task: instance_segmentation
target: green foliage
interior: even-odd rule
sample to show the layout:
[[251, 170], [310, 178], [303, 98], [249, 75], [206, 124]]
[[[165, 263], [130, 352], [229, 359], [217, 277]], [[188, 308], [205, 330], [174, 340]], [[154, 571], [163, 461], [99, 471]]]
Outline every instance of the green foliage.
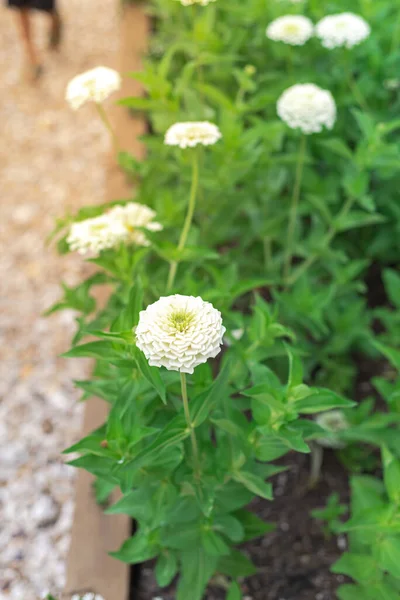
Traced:
[[[88, 259], [96, 273], [74, 288], [63, 285], [64, 297], [47, 312], [73, 308], [78, 328], [66, 357], [95, 359], [92, 378], [75, 383], [86, 397], [101, 396], [110, 406], [107, 422], [66, 451], [81, 455], [70, 463], [97, 475], [96, 498], [104, 504], [115, 486], [121, 488], [122, 498], [106, 509], [109, 514], [125, 513], [137, 521], [137, 531], [112, 556], [132, 564], [155, 558], [155, 575], [161, 588], [178, 576], [177, 600], [201, 600], [211, 577], [217, 573], [229, 578], [228, 600], [242, 598], [238, 578], [254, 575], [256, 567], [235, 546], [271, 531], [274, 525], [260, 520], [248, 506], [256, 496], [268, 502], [274, 497], [270, 478], [283, 469], [271, 462], [290, 452], [310, 453], [310, 442], [327, 435], [312, 417], [330, 409], [342, 410], [350, 426], [337, 434], [342, 462], [353, 471], [350, 519], [342, 524], [345, 509], [333, 493], [326, 507], [312, 513], [325, 523], [325, 533], [348, 533], [350, 548], [333, 568], [356, 582], [341, 586], [337, 596], [343, 600], [389, 600], [400, 597], [399, 456], [400, 372], [400, 277], [394, 265], [398, 257], [400, 211], [398, 202], [400, 147], [395, 131], [400, 128], [397, 72], [400, 52], [397, 48], [396, 7], [388, 1], [357, 3], [357, 10], [371, 23], [371, 38], [350, 50], [325, 50], [314, 38], [304, 46], [292, 47], [266, 39], [265, 28], [272, 19], [286, 12], [303, 12], [316, 21], [329, 9], [316, 1], [298, 5], [254, 0], [238, 3], [217, 2], [188, 8], [173, 0], [153, 0], [148, 7], [157, 23], [143, 71], [131, 74], [145, 89], [145, 96], [122, 99], [120, 103], [149, 120], [151, 134], [144, 136], [147, 158], [141, 163], [126, 152], [118, 154], [119, 164], [136, 185], [135, 200], [154, 209], [164, 231], [139, 230], [147, 237], [148, 246], [121, 245]], [[173, 292], [202, 297], [221, 311], [226, 331], [224, 349], [218, 360], [199, 366], [188, 379], [190, 420], [183, 405], [179, 374], [150, 366], [134, 340], [141, 309], [160, 297]], [[311, 81], [332, 92], [339, 112], [333, 131], [308, 136], [289, 259], [287, 229], [293, 213], [292, 195], [299, 155], [299, 135], [276, 117], [276, 102], [283, 90], [295, 83]], [[194, 189], [193, 150], [167, 147], [162, 138], [173, 122], [207, 119], [219, 125], [223, 139], [198, 153], [199, 183], [194, 217], [184, 245], [180, 243], [190, 188]], [[383, 364], [372, 383], [386, 404], [386, 411], [376, 411], [372, 397], [356, 404], [353, 393], [360, 363]], [[73, 217], [58, 221], [54, 234], [61, 252], [69, 251], [65, 235]], [[110, 296], [105, 306], [98, 308], [91, 288], [107, 284]], [[383, 482], [362, 473], [380, 466], [373, 447], [382, 448]], [[102, 214], [108, 206], [81, 208], [74, 221]], [[329, 13], [349, 10], [344, 0], [330, 2]], [[197, 458], [193, 449], [193, 435], [199, 448]]]
[[333, 565], [333, 572], [347, 575], [354, 580], [355, 584], [341, 586], [338, 591], [338, 598], [345, 600], [356, 600], [362, 597], [370, 599], [394, 599], [399, 597], [400, 589], [400, 481], [400, 462], [385, 447], [383, 449], [384, 483], [374, 478], [367, 476], [354, 477], [351, 481], [352, 493], [351, 512], [350, 519], [337, 529], [349, 534], [349, 550]]

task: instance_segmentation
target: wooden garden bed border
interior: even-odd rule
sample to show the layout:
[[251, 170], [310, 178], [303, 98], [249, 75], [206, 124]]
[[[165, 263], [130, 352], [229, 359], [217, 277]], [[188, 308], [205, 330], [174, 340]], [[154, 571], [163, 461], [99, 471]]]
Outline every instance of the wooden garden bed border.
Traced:
[[[71, 542], [67, 562], [67, 576], [63, 600], [69, 600], [73, 594], [89, 591], [99, 594], [106, 600], [129, 600], [129, 566], [109, 556], [109, 551], [118, 549], [123, 541], [130, 535], [131, 519], [124, 515], [115, 515], [107, 516], [96, 504], [92, 490], [93, 476], [80, 469], [77, 476], [75, 492], [75, 510], [71, 536]], [[120, 25], [120, 49], [117, 69], [123, 74], [141, 69], [143, 55], [147, 49], [150, 29], [150, 22], [143, 4], [126, 4], [121, 14]], [[111, 116], [117, 135], [121, 149], [127, 150], [140, 160], [144, 157], [144, 149], [137, 137], [145, 132], [146, 125], [143, 119], [134, 118], [122, 107], [112, 107]], [[115, 163], [115, 157], [110, 157], [106, 166], [107, 174], [107, 197], [110, 200], [132, 197], [131, 185]], [[81, 434], [85, 435], [102, 424], [107, 416], [107, 404], [97, 399], [91, 399], [86, 402], [83, 430]], [[120, 97], [137, 96], [142, 94], [142, 86], [132, 79], [124, 77]]]

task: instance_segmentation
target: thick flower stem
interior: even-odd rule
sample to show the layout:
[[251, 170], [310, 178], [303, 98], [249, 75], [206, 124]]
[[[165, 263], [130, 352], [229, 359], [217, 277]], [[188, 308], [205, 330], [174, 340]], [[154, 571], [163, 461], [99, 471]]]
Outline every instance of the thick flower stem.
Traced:
[[[178, 251], [182, 251], [185, 246], [192, 222], [195, 208], [198, 188], [199, 176], [199, 172], [198, 155], [196, 150], [194, 149], [192, 159], [192, 178], [190, 194], [187, 214], [178, 244]], [[176, 274], [179, 261], [174, 261], [170, 263], [170, 267], [167, 285], [167, 293], [171, 290], [174, 284]]]
[[200, 465], [198, 447], [194, 429], [191, 419], [190, 414], [188, 398], [187, 392], [186, 377], [185, 373], [180, 372], [181, 386], [183, 404], [187, 425], [190, 430], [191, 441], [194, 460], [194, 464], [196, 473], [199, 474], [200, 470]]
[[95, 106], [97, 111], [100, 118], [110, 135], [114, 151], [118, 155], [120, 149], [117, 137], [106, 112], [102, 104], [97, 102], [96, 101]]
[[290, 273], [292, 259], [293, 245], [297, 217], [297, 213], [302, 179], [304, 162], [306, 151], [306, 135], [303, 133], [300, 144], [293, 191], [289, 216], [289, 220], [287, 233], [286, 254], [284, 262], [284, 270], [283, 274], [285, 283], [288, 280]]

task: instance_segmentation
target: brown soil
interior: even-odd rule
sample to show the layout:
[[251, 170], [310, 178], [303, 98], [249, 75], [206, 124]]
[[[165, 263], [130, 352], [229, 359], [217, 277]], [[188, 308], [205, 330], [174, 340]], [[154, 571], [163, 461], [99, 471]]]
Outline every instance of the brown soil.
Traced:
[[[325, 506], [327, 498], [334, 492], [339, 493], [341, 503], [348, 503], [348, 475], [331, 450], [325, 450], [323, 470], [318, 486], [311, 490], [307, 489], [309, 466], [309, 459], [308, 455], [290, 454], [280, 461], [289, 468], [274, 478], [274, 502], [256, 500], [253, 506], [254, 511], [265, 520], [276, 524], [276, 531], [245, 545], [243, 549], [251, 558], [259, 570], [258, 574], [242, 581], [241, 586], [244, 595], [254, 600], [335, 600], [335, 589], [344, 581], [344, 577], [330, 573], [330, 567], [339, 557], [347, 545], [344, 537], [326, 539], [322, 529], [322, 524], [311, 517], [310, 513], [313, 509]], [[152, 600], [157, 597], [167, 600], [175, 600], [175, 589], [173, 585], [166, 590], [160, 590], [154, 579], [152, 563], [145, 563], [140, 570], [134, 572], [132, 596], [136, 600]], [[205, 600], [220, 600], [225, 598], [225, 591], [210, 587]]]

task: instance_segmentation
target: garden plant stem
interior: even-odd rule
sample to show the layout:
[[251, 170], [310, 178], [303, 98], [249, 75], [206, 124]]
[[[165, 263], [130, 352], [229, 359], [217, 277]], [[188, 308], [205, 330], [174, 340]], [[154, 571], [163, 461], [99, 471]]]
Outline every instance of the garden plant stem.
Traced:
[[[199, 174], [198, 155], [196, 150], [193, 151], [192, 176], [192, 180], [189, 201], [187, 214], [178, 244], [178, 251], [182, 251], [185, 246], [192, 222], [194, 213], [198, 188]], [[179, 261], [172, 261], [170, 264], [167, 286], [167, 293], [171, 290], [174, 284], [176, 274]]]
[[284, 262], [284, 280], [285, 282], [289, 279], [291, 265], [293, 246], [293, 240], [297, 217], [297, 212], [301, 186], [303, 172], [303, 168], [306, 151], [306, 136], [304, 133], [301, 138], [298, 157], [293, 191], [289, 216], [289, 220], [287, 234], [286, 254]]
[[118, 155], [120, 149], [117, 137], [108, 117], [106, 111], [101, 103], [96, 102], [95, 105], [97, 111], [102, 122], [106, 128], [110, 135], [112, 141], [114, 152]]
[[[354, 202], [354, 199], [349, 197], [346, 201], [341, 211], [335, 221], [330, 227], [324, 239], [323, 244], [323, 248], [330, 244], [337, 232], [337, 226], [336, 222], [346, 216], [350, 210]], [[287, 284], [290, 285], [294, 284], [297, 280], [318, 258], [318, 254], [315, 253], [302, 263], [297, 270], [292, 276], [288, 278]]]
[[192, 447], [194, 460], [195, 470], [198, 475], [200, 472], [200, 467], [198, 447], [194, 429], [191, 419], [190, 414], [188, 398], [187, 392], [186, 375], [185, 373], [180, 372], [181, 386], [183, 404], [187, 425], [190, 430], [190, 432]]

